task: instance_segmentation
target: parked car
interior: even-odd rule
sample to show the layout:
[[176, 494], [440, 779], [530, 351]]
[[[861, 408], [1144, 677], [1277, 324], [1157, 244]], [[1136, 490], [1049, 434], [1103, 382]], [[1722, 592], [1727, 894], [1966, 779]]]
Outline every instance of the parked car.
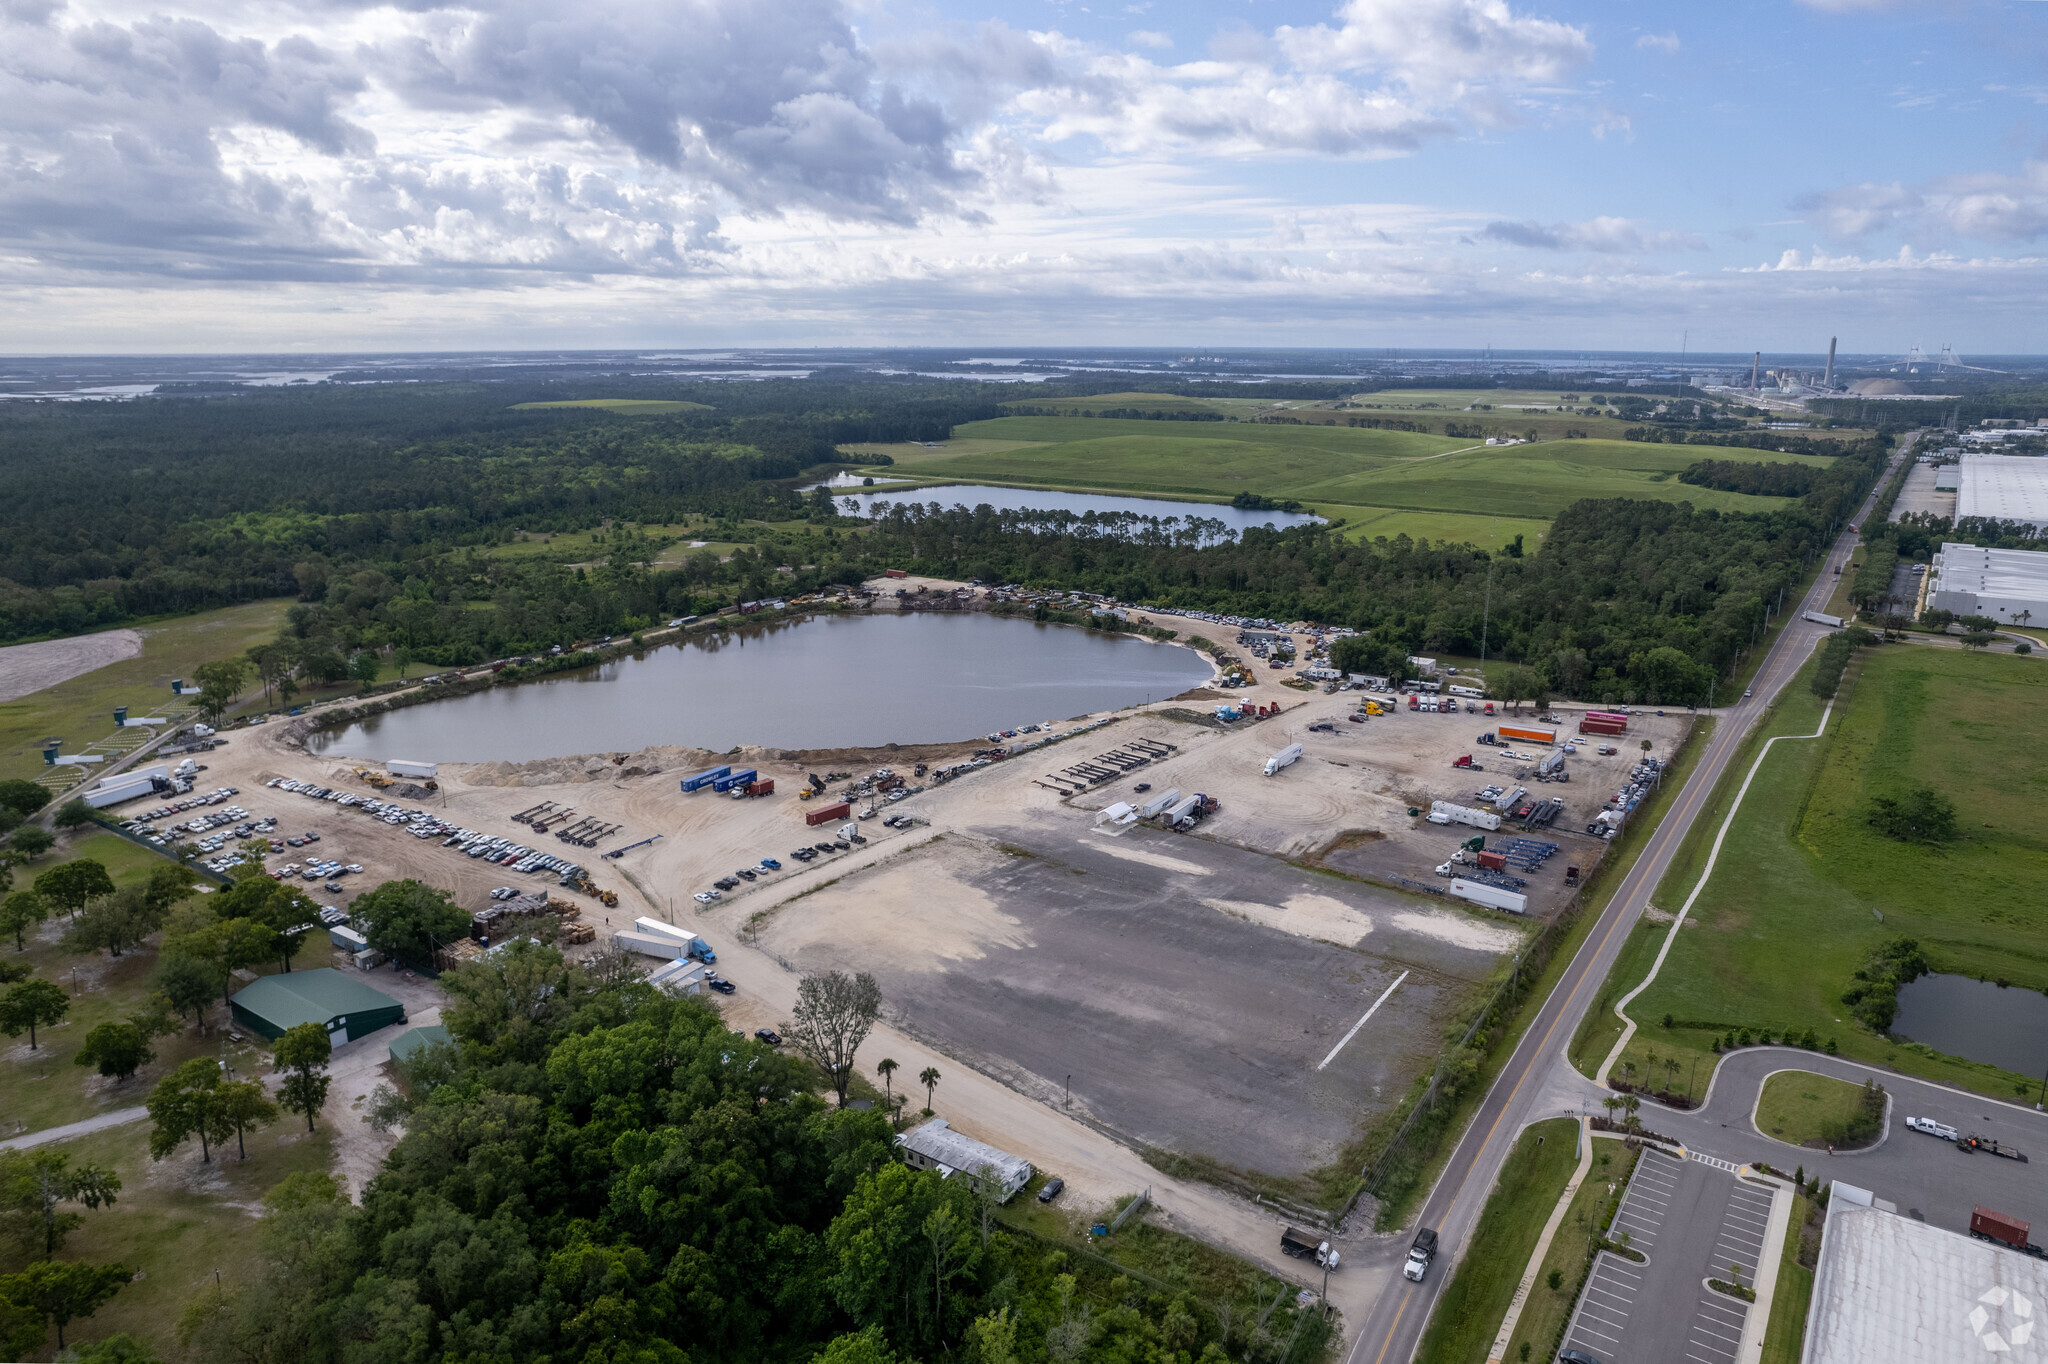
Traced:
[[756, 1030], [754, 1035], [759, 1040], [771, 1046], [780, 1046], [782, 1040], [779, 1034], [773, 1029], [764, 1027]]
[[721, 898], [721, 893], [715, 890], [696, 892], [693, 898], [699, 903], [710, 904]]
[[1560, 1351], [1556, 1358], [1559, 1364], [1602, 1364], [1601, 1360], [1590, 1354], [1576, 1348], [1569, 1347]]
[[730, 981], [718, 976], [709, 976], [706, 981], [707, 986], [718, 993], [730, 995], [736, 992], [736, 986]]
[[1064, 1180], [1059, 1177], [1052, 1177], [1043, 1185], [1038, 1194], [1038, 1201], [1042, 1203], [1050, 1203], [1064, 1190]]

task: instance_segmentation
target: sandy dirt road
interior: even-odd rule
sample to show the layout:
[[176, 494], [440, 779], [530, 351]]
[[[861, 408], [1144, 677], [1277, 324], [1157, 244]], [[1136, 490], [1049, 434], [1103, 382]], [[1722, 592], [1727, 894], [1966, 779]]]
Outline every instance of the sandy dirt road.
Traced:
[[0, 647], [0, 703], [12, 701], [104, 667], [140, 655], [143, 637], [133, 629], [117, 629], [87, 635]]

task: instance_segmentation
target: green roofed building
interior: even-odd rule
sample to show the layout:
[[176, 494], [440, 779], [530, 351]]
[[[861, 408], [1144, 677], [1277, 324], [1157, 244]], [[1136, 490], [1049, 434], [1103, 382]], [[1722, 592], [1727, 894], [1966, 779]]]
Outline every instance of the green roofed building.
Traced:
[[349, 974], [329, 967], [263, 977], [231, 996], [231, 1012], [236, 1023], [273, 1041], [291, 1027], [310, 1022], [324, 1026], [335, 1045], [363, 1038], [383, 1027], [406, 1021], [402, 1004]]
[[394, 1061], [407, 1061], [419, 1052], [429, 1047], [442, 1044], [452, 1044], [452, 1035], [444, 1025], [425, 1025], [408, 1030], [392, 1040], [389, 1046], [389, 1056]]

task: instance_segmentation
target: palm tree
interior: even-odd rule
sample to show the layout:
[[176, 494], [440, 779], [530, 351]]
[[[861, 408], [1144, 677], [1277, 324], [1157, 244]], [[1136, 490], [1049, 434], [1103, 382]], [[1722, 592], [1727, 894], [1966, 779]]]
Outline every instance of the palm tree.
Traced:
[[919, 1075], [918, 1080], [927, 1090], [927, 1104], [925, 1110], [929, 1114], [932, 1110], [933, 1093], [940, 1078], [940, 1073], [937, 1068], [928, 1066]]
[[876, 1065], [876, 1073], [885, 1079], [885, 1103], [893, 1111], [892, 1075], [899, 1067], [899, 1063], [892, 1058], [884, 1058]]

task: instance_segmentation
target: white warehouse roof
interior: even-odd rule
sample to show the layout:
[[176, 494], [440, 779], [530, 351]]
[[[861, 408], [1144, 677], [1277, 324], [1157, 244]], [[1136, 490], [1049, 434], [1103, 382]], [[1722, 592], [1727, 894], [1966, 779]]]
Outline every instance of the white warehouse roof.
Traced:
[[2002, 624], [2019, 622], [2048, 621], [2048, 551], [1993, 549], [1947, 542], [1936, 556], [1926, 598], [1926, 606], [1951, 610], [1959, 614], [1985, 614]]
[[1965, 454], [1961, 459], [1956, 518], [1980, 517], [2023, 522], [2048, 528], [2048, 457]]
[[1937, 1228], [1871, 1204], [1871, 1194], [1837, 1182], [1833, 1185], [1807, 1324], [1802, 1364], [1868, 1364], [1872, 1361], [1911, 1359], [1918, 1364], [1980, 1364], [1989, 1357], [2020, 1358], [2037, 1335], [2048, 1343], [2048, 1264], [2001, 1246]]

